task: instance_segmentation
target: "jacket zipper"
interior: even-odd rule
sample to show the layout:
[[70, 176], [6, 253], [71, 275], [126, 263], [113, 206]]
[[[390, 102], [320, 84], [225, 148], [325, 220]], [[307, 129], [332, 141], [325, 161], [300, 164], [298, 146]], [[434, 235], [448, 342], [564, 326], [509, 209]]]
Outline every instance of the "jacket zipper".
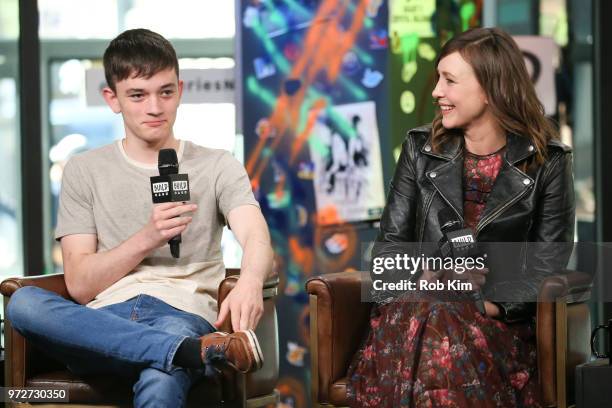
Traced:
[[525, 272], [527, 269], [527, 249], [528, 251], [527, 245], [529, 238], [530, 231], [533, 224], [533, 218], [530, 218], [529, 223], [527, 229], [527, 236], [524, 242], [523, 243], [523, 249], [524, 253], [523, 260], [523, 266], [521, 271], [520, 272], [521, 274]]
[[424, 211], [424, 215], [422, 224], [421, 225], [419, 236], [419, 242], [422, 242], [423, 240], [424, 231], [426, 222], [425, 221], [427, 218], [428, 213], [436, 193], [437, 193], [437, 189], [436, 192], [435, 190], [426, 204]]
[[[502, 212], [507, 208], [515, 203], [528, 193], [532, 187], [528, 188], [519, 195], [512, 200], [508, 202], [500, 208], [483, 220], [481, 224], [477, 226], [476, 237], [477, 237], [481, 230], [492, 221]], [[533, 187], [533, 182], [532, 185]]]
[[455, 213], [459, 218], [462, 224], [464, 222], [464, 218], [463, 217], [448, 200], [438, 189], [434, 183], [434, 186], [436, 190], [444, 200], [450, 208], [452, 208]]

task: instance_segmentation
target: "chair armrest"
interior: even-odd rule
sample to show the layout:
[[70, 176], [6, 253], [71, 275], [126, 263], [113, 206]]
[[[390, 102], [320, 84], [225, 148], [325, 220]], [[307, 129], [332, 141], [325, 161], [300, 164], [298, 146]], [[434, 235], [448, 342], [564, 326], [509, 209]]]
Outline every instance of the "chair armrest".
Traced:
[[592, 279], [589, 274], [568, 269], [565, 273], [549, 277], [542, 281], [538, 295], [536, 322], [536, 330], [538, 373], [541, 386], [541, 395], [546, 405], [556, 405], [565, 393], [565, 381], [559, 384], [558, 371], [565, 372], [564, 367], [572, 372], [576, 364], [586, 361], [589, 355], [589, 348], [588, 337], [590, 329], [590, 318], [588, 306], [583, 303], [589, 300], [592, 286]]
[[[219, 311], [223, 302], [229, 293], [235, 286], [239, 278], [239, 275], [235, 274], [233, 270], [228, 270], [228, 276], [220, 283], [218, 290], [217, 306]], [[264, 282], [263, 289], [263, 298], [265, 302], [268, 299], [272, 299], [277, 296], [278, 292], [279, 279], [277, 275], [269, 278]], [[231, 322], [228, 317], [222, 324], [219, 329], [226, 332], [231, 332]]]
[[34, 286], [54, 292], [67, 299], [71, 299], [71, 297], [66, 286], [63, 272], [62, 273], [55, 274], [27, 277], [16, 277], [5, 279], [0, 285], [0, 293], [6, 297], [10, 297], [18, 289], [25, 286]]
[[311, 345], [313, 380], [318, 376], [318, 380], [314, 385], [318, 387], [318, 395], [314, 396], [318, 402], [329, 402], [329, 389], [334, 382], [345, 376], [351, 359], [367, 333], [371, 303], [362, 302], [361, 293], [361, 281], [370, 277], [366, 272], [342, 272], [321, 275], [310, 279], [306, 284], [306, 289], [310, 296]]
[[[263, 287], [263, 296], [264, 310], [255, 332], [259, 340], [264, 358], [264, 364], [261, 370], [245, 375], [234, 373], [240, 394], [245, 398], [250, 398], [269, 394], [273, 391], [278, 379], [279, 372], [278, 329], [275, 301], [278, 291], [279, 280], [278, 276], [272, 276], [265, 281]], [[229, 268], [226, 272], [226, 277], [219, 286], [217, 303], [219, 308], [230, 292], [235, 286], [239, 278], [239, 270]], [[229, 316], [218, 329], [225, 332], [232, 332], [231, 321]], [[229, 396], [233, 399], [237, 396]]]
[[[32, 363], [31, 358], [31, 350], [30, 346], [21, 335], [12, 328], [10, 321], [5, 320], [5, 329], [4, 334], [6, 354], [5, 367], [5, 384], [9, 386], [20, 387], [25, 386], [26, 380], [29, 376]], [[57, 293], [67, 299], [71, 299], [66, 286], [63, 273], [55, 274], [27, 277], [16, 277], [5, 279], [0, 285], [0, 292], [5, 297], [4, 302], [4, 312], [6, 316], [6, 308], [13, 293], [21, 287], [30, 286], [36, 286]]]
[[540, 286], [538, 297], [538, 302], [555, 302], [564, 297], [567, 304], [583, 302], [589, 300], [592, 286], [592, 277], [587, 273], [571, 270], [567, 270], [565, 273], [545, 278], [542, 282]]
[[[235, 286], [238, 280], [239, 276], [233, 275], [227, 277], [223, 280], [219, 286], [218, 291], [218, 298], [217, 300], [218, 306], [220, 309], [221, 304], [225, 299], [229, 293]], [[265, 281], [263, 287], [263, 299], [271, 298], [276, 296], [278, 292], [279, 279], [277, 275]]]

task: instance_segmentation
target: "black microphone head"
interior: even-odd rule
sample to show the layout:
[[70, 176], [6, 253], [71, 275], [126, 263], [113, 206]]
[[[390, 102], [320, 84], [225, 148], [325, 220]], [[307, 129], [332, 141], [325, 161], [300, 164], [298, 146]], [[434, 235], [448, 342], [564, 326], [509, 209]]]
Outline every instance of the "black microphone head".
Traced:
[[440, 227], [443, 232], [454, 230], [461, 228], [461, 223], [456, 217], [454, 212], [451, 208], [445, 207], [438, 212], [438, 219]]
[[176, 152], [174, 149], [160, 149], [158, 156], [158, 168], [161, 176], [162, 175], [177, 174], [179, 169], [178, 160]]

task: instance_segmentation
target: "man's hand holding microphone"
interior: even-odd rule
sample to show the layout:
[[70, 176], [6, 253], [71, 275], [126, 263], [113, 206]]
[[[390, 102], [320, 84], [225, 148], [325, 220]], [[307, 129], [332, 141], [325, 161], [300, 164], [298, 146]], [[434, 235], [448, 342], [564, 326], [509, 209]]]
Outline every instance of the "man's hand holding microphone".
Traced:
[[197, 204], [178, 202], [165, 202], [167, 203], [154, 204], [148, 223], [144, 227], [142, 231], [146, 241], [147, 249], [152, 250], [162, 247], [167, 244], [174, 237], [183, 233], [191, 222], [193, 213], [197, 208]]

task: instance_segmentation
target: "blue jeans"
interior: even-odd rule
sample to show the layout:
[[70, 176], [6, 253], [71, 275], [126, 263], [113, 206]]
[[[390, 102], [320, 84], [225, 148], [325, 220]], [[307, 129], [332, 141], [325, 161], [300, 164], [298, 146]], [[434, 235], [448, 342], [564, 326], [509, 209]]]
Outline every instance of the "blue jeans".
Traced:
[[215, 372], [208, 363], [201, 369], [187, 369], [173, 365], [173, 358], [181, 342], [187, 337], [198, 337], [216, 331], [214, 327], [202, 317], [176, 309], [156, 298], [146, 295], [140, 295], [127, 301], [97, 309], [92, 309], [65, 299], [55, 293], [33, 286], [19, 288], [11, 297], [7, 309], [7, 318], [15, 329], [31, 342], [66, 364], [70, 370], [80, 375], [109, 374], [121, 375], [136, 382], [133, 387], [135, 407], [181, 407], [185, 405], [188, 392], [192, 384], [207, 375]]

